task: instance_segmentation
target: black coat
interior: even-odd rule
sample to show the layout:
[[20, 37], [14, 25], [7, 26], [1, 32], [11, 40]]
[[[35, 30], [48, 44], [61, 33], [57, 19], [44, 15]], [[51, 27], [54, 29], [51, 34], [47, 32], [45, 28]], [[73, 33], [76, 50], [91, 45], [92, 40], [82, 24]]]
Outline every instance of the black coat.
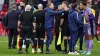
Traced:
[[6, 16], [6, 24], [8, 29], [17, 28], [18, 20], [20, 13], [20, 12], [16, 10], [11, 10], [13, 11], [9, 12], [8, 13]]

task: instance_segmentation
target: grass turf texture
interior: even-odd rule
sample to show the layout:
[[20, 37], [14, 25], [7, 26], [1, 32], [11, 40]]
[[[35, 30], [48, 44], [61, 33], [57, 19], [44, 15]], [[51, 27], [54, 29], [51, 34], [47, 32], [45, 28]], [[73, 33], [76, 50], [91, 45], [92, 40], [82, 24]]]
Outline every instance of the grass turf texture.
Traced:
[[[15, 49], [8, 49], [8, 41], [7, 43], [8, 38], [6, 37], [0, 37], [0, 56], [87, 56], [85, 55], [71, 55], [65, 54], [61, 54], [61, 52], [56, 52], [54, 46], [55, 48], [54, 44], [54, 40], [52, 43], [50, 47], [50, 51], [51, 51], [55, 54], [38, 54], [40, 53], [36, 54], [32, 54], [31, 52], [32, 50], [30, 49], [32, 49], [30, 44], [29, 53], [30, 54], [23, 54], [25, 53], [21, 54], [17, 54], [15, 53], [19, 50]], [[98, 43], [94, 38], [94, 46], [92, 51], [92, 55], [89, 56], [100, 56], [100, 43]], [[85, 45], [83, 45], [84, 51], [85, 49]], [[44, 46], [44, 52], [45, 50], [45, 44]], [[78, 41], [77, 44], [79, 43]], [[79, 49], [78, 47], [77, 50]], [[63, 43], [62, 46], [63, 47]], [[62, 49], [63, 49], [64, 48], [62, 48]], [[24, 50], [23, 51], [24, 53]]]

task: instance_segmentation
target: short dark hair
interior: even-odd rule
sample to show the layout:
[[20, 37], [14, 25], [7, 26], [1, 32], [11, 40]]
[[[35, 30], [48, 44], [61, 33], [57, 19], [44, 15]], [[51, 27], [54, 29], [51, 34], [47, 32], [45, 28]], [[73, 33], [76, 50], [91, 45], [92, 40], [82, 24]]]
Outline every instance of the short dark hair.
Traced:
[[54, 3], [51, 2], [47, 4], [48, 7], [52, 4]]
[[74, 9], [78, 6], [77, 3], [73, 3], [72, 6], [73, 10]]
[[84, 5], [85, 7], [87, 4], [87, 3], [82, 1], [80, 3]]
[[14, 3], [12, 8], [14, 9], [17, 9], [16, 3], [15, 5]]
[[61, 3], [68, 4], [68, 2], [66, 1], [64, 1]]
[[68, 6], [68, 2], [66, 1], [61, 2], [65, 4]]

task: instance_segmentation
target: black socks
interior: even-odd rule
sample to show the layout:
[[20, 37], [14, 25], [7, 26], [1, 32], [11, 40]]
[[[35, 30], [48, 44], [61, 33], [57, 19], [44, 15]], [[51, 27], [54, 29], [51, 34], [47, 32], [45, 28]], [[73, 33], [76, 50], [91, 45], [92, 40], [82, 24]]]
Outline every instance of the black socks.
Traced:
[[20, 46], [19, 51], [22, 51], [23, 39], [20, 39], [20, 43], [19, 44]]
[[42, 40], [40, 41], [41, 45], [40, 43], [41, 47], [41, 51], [43, 52], [44, 41]]
[[30, 44], [30, 40], [26, 40], [26, 50], [24, 51], [28, 52], [28, 49]]
[[67, 39], [65, 39], [64, 42], [64, 47], [65, 47], [64, 51], [67, 52]]
[[37, 40], [34, 40], [34, 46], [36, 52], [37, 49]]

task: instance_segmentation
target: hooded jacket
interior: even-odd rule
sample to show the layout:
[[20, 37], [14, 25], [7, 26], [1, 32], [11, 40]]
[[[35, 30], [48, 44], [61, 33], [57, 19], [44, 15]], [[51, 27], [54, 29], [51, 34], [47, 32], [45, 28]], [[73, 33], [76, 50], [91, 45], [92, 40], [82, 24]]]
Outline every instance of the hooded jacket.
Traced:
[[75, 9], [70, 9], [68, 17], [68, 19], [70, 31], [71, 34], [77, 32], [78, 32], [79, 25], [83, 25], [84, 23], [80, 21], [78, 13]]

